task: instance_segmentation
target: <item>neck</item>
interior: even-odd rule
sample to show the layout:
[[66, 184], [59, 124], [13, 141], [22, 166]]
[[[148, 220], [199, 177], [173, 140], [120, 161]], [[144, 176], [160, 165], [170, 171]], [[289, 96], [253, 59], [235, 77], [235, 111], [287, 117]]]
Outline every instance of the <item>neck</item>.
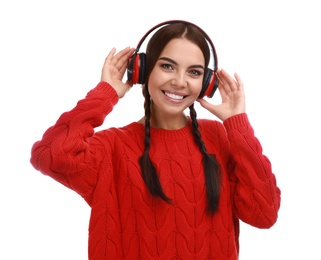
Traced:
[[[156, 116], [152, 116], [150, 120], [150, 123], [151, 127], [156, 128], [170, 130], [176, 130], [185, 127], [189, 120], [189, 118], [184, 114], [181, 115], [176, 117], [161, 118]], [[137, 122], [144, 124], [145, 124], [145, 117], [143, 117]]]

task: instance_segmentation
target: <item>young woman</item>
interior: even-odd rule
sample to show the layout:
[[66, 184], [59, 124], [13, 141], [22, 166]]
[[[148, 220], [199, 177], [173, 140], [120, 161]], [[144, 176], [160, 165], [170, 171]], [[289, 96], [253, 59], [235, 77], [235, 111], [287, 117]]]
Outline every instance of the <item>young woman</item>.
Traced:
[[[270, 228], [276, 222], [280, 205], [280, 192], [268, 158], [262, 154], [262, 148], [254, 133], [245, 110], [245, 99], [241, 79], [236, 73], [233, 78], [225, 70], [209, 69], [211, 50], [216, 60], [215, 50], [210, 48], [211, 42], [205, 32], [195, 25], [185, 21], [172, 21], [159, 26], [149, 41], [145, 55], [132, 48], [127, 48], [117, 52], [113, 48], [104, 62], [100, 82], [71, 110], [62, 114], [55, 124], [46, 131], [41, 139], [32, 146], [31, 163], [38, 170], [80, 194], [92, 209], [89, 227], [89, 259], [230, 259], [239, 259], [239, 220], [258, 228]], [[142, 83], [145, 100], [145, 113], [142, 118], [121, 128], [111, 128], [95, 132], [95, 127], [100, 126], [116, 104], [136, 82]], [[221, 120], [197, 119], [194, 107], [195, 100]], [[212, 96], [217, 84], [223, 102], [215, 106], [201, 97]], [[130, 81], [122, 81], [127, 68]], [[184, 112], [187, 107], [190, 112], [188, 116]]]

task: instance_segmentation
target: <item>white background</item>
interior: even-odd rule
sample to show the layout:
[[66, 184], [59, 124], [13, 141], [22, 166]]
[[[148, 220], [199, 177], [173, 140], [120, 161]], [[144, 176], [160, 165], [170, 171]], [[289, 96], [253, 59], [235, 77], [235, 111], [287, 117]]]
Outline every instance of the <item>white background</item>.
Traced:
[[[208, 33], [214, 43], [218, 56], [219, 66], [231, 73], [239, 72], [245, 86], [249, 118], [264, 149], [264, 153], [270, 158], [282, 195], [282, 202], [278, 221], [270, 230], [260, 230], [242, 223], [240, 241], [241, 247], [240, 260], [289, 259], [321, 259], [320, 242], [321, 223], [320, 202], [320, 102], [320, 30], [321, 20], [319, 4], [317, 0], [223, 1], [173, 1], [146, 1], [74, 0], [38, 1], [9, 0], [0, 2], [0, 118], [1, 122], [0, 191], [1, 208], [0, 221], [0, 259], [71, 260], [87, 260], [87, 232], [90, 209], [80, 196], [38, 172], [29, 163], [31, 147], [56, 120], [62, 112], [69, 110], [99, 82], [103, 61], [111, 48], [135, 47], [145, 32], [158, 23], [172, 19], [184, 19], [199, 25]], [[143, 101], [140, 87], [136, 86], [117, 105], [102, 127], [120, 126], [139, 119], [143, 112]], [[214, 118], [200, 107], [196, 107], [199, 117]]]

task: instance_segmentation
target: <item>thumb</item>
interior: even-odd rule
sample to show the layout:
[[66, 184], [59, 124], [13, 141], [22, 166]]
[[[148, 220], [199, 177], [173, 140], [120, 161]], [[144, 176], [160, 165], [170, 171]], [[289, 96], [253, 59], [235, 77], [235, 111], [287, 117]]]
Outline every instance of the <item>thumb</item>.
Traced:
[[202, 107], [213, 113], [213, 105], [205, 100], [206, 99], [198, 99], [195, 101], [199, 102]]
[[200, 103], [200, 105], [211, 113], [218, 118], [222, 120], [221, 113], [219, 108], [220, 106], [212, 104], [213, 103], [208, 102], [204, 99], [197, 99], [196, 101]]

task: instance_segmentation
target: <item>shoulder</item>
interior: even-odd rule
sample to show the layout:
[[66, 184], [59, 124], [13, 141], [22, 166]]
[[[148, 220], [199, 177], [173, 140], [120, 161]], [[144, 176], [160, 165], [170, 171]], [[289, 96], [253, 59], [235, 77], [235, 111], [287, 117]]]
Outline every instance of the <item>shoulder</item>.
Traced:
[[134, 140], [141, 139], [144, 134], [144, 125], [141, 124], [136, 122], [133, 122], [125, 126], [119, 127], [112, 127], [98, 131], [95, 135], [98, 138], [106, 139], [113, 142], [118, 142], [125, 143], [129, 141], [130, 140]]
[[222, 122], [218, 121], [219, 120], [202, 119], [198, 119], [199, 126], [199, 130], [201, 134], [201, 137], [205, 144], [208, 150], [208, 152], [215, 154], [225, 154], [228, 150], [228, 141], [227, 134]]
[[202, 118], [197, 120], [200, 126], [213, 126], [222, 125], [222, 123], [220, 121], [211, 119], [206, 119]]
[[202, 131], [208, 133], [217, 134], [221, 132], [225, 132], [224, 128], [223, 123], [217, 120], [207, 119], [198, 119], [198, 122], [200, 131]]

